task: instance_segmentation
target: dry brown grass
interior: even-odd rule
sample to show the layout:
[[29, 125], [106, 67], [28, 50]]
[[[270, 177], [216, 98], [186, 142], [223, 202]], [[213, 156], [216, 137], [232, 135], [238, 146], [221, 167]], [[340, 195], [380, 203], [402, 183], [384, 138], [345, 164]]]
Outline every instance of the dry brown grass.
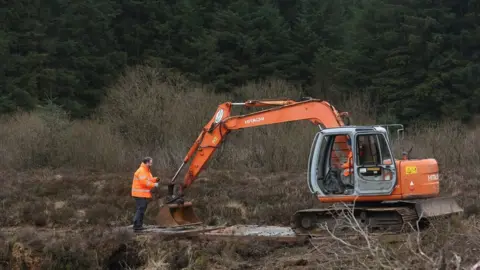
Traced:
[[[452, 226], [445, 224], [428, 233], [418, 243], [415, 238], [400, 246], [374, 242], [374, 248], [365, 250], [363, 245], [368, 238], [356, 243], [357, 251], [344, 243], [297, 246], [259, 243], [197, 242], [160, 239], [133, 241], [129, 234], [111, 234], [106, 227], [130, 225], [134, 207], [130, 194], [131, 177], [141, 157], [148, 155], [155, 157], [154, 174], [169, 180], [203, 125], [210, 119], [218, 104], [228, 100], [235, 101], [265, 98], [299, 98], [299, 91], [279, 80], [247, 85], [230, 94], [214, 94], [209, 89], [188, 83], [179, 76], [172, 76], [158, 70], [140, 67], [131, 70], [111, 88], [107, 99], [93, 120], [73, 121], [54, 107], [1, 119], [0, 178], [0, 211], [4, 214], [0, 226], [7, 227], [66, 228], [81, 231], [60, 236], [39, 238], [32, 232], [17, 233], [15, 238], [0, 235], [0, 266], [9, 269], [20, 263], [39, 263], [54, 269], [67, 265], [89, 269], [122, 269], [117, 263], [123, 261], [131, 267], [143, 265], [140, 269], [246, 269], [364, 268], [377, 269], [382, 268], [431, 269], [436, 266], [454, 270], [459, 256], [461, 267], [468, 267], [480, 259], [475, 257], [480, 249], [478, 209], [479, 175], [478, 165], [480, 150], [476, 143], [479, 128], [466, 129], [458, 123], [447, 122], [436, 125], [410, 127], [402, 146], [396, 145], [397, 154], [413, 145], [412, 158], [434, 157], [439, 161], [442, 175], [442, 194], [456, 195], [459, 202], [473, 216]], [[200, 218], [208, 224], [225, 224], [246, 223], [288, 225], [290, 217], [296, 210], [319, 205], [307, 189], [305, 170], [311, 141], [317, 129], [308, 122], [296, 122], [232, 132], [207, 169], [187, 192], [188, 199], [193, 199]], [[376, 121], [374, 106], [366, 106], [369, 98], [356, 96], [333, 102], [340, 109], [352, 112], [354, 122], [361, 124], [372, 124]], [[146, 222], [150, 224], [158, 206], [153, 201], [147, 212]], [[247, 113], [247, 109], [235, 108], [234, 113]], [[426, 257], [417, 257], [420, 246]], [[158, 196], [165, 196], [166, 190], [160, 189]], [[84, 231], [94, 225], [98, 228]], [[375, 253], [377, 260], [370, 258]], [[449, 261], [441, 264], [440, 259]]]

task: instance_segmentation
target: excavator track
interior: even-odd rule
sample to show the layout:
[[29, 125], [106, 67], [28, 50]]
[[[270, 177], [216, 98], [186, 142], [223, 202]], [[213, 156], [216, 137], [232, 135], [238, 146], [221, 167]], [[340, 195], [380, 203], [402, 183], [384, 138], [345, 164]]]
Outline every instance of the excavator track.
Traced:
[[[349, 235], [358, 233], [362, 231], [373, 233], [404, 233], [412, 230], [416, 230], [418, 217], [414, 204], [404, 203], [394, 203], [396, 204], [376, 205], [352, 205], [334, 206], [323, 209], [308, 209], [297, 211], [292, 218], [292, 222], [291, 226], [297, 235], [309, 235], [315, 237], [324, 236], [327, 234], [334, 234]], [[423, 226], [423, 223], [418, 223]]]

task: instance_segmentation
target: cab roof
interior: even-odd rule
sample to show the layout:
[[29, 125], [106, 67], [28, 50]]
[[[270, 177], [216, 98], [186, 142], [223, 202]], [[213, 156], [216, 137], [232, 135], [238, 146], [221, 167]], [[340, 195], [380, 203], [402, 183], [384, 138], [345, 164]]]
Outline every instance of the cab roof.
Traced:
[[386, 131], [385, 127], [372, 125], [373, 126], [346, 126], [330, 128], [326, 128], [322, 130], [322, 132], [327, 133], [342, 133], [346, 132], [349, 133], [366, 132], [373, 131], [382, 132], [386, 132]]

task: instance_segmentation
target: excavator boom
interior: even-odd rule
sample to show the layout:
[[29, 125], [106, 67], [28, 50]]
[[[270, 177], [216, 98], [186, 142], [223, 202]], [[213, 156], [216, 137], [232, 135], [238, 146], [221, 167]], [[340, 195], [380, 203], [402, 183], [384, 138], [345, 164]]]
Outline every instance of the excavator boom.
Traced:
[[[324, 128], [339, 127], [345, 125], [342, 117], [348, 116], [347, 112], [340, 113], [330, 104], [325, 101], [314, 99], [296, 102], [291, 100], [249, 101], [242, 103], [235, 103], [227, 102], [219, 105], [214, 116], [204, 127], [185, 157], [182, 165], [172, 180], [173, 182], [183, 166], [192, 159], [192, 162], [181, 186], [181, 192], [192, 184], [216, 150], [230, 132], [234, 130], [302, 120], [307, 120]], [[272, 106], [277, 106], [272, 108], [244, 115], [231, 116], [231, 108], [236, 105], [249, 107]]]
[[[231, 131], [241, 129], [302, 120], [307, 120], [323, 129], [328, 128], [344, 126], [344, 118], [348, 119], [348, 112], [338, 112], [336, 108], [326, 101], [315, 99], [308, 99], [300, 101], [286, 100], [250, 100], [245, 102], [239, 103], [226, 102], [219, 105], [214, 115], [204, 127], [184, 158], [182, 164], [173, 177], [168, 189], [167, 206], [162, 208], [157, 218], [157, 224], [171, 227], [173, 223], [180, 225], [198, 223], [198, 219], [192, 209], [191, 203], [184, 204], [183, 200], [184, 190], [193, 183], [217, 149]], [[233, 106], [241, 106], [249, 108], [254, 107], [272, 107], [263, 110], [244, 115], [231, 116], [231, 111]], [[182, 183], [179, 186], [178, 196], [173, 194], [175, 180], [182, 169], [190, 160], [191, 163]], [[344, 145], [344, 158], [348, 153], [348, 148], [346, 144], [347, 138], [337, 138], [337, 143]], [[333, 154], [334, 158], [340, 163], [338, 154]]]

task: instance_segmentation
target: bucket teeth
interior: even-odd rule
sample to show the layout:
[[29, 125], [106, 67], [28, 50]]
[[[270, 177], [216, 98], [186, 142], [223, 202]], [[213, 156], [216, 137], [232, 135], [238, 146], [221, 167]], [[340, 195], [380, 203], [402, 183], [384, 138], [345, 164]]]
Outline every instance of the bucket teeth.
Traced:
[[194, 212], [193, 207], [191, 202], [186, 202], [182, 204], [167, 204], [162, 206], [159, 210], [158, 214], [156, 218], [156, 224], [161, 227], [173, 227], [189, 225], [196, 225], [202, 223]]

